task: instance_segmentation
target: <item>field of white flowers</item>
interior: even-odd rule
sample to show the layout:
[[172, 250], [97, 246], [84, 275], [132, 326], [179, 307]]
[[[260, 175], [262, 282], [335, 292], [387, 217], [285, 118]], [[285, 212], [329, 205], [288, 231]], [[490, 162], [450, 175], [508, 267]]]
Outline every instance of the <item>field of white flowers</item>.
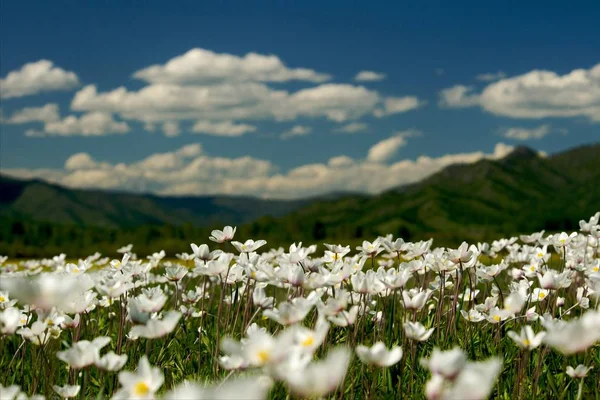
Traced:
[[339, 244], [310, 245], [293, 244], [287, 249], [267, 250], [263, 240], [236, 242], [235, 228], [212, 231], [210, 246], [191, 244], [192, 252], [167, 261], [163, 251], [140, 259], [129, 245], [118, 250], [123, 258], [114, 261], [97, 254], [72, 263], [63, 254], [52, 259], [17, 261], [0, 258], [0, 399], [77, 397], [84, 398], [252, 399], [273, 398], [419, 398], [436, 399], [535, 398], [600, 399], [600, 227], [600, 211], [588, 221], [580, 221], [580, 232], [549, 234], [542, 232], [473, 245], [464, 243], [457, 249], [432, 247], [432, 241], [411, 243], [386, 235], [353, 249]]

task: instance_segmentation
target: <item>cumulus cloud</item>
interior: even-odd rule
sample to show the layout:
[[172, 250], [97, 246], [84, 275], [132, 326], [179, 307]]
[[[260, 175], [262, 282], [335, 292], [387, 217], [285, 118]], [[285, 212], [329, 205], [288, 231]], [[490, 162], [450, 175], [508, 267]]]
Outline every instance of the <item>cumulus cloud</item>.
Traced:
[[472, 93], [472, 88], [459, 85], [442, 91], [440, 104], [450, 107], [466, 107], [479, 105], [486, 111], [496, 115], [517, 118], [537, 119], [549, 117], [584, 117], [594, 122], [600, 122], [600, 63], [589, 69], [576, 69], [563, 75], [551, 71], [541, 70], [534, 70], [518, 76], [502, 79], [489, 85], [482, 90], [480, 94]]
[[479, 95], [473, 93], [474, 89], [475, 88], [462, 85], [457, 85], [450, 88], [444, 89], [440, 92], [440, 100], [439, 104], [443, 107], [456, 108], [471, 107], [479, 104]]
[[410, 111], [418, 108], [426, 104], [424, 101], [420, 101], [417, 97], [413, 96], [406, 96], [404, 97], [388, 97], [383, 100], [383, 108], [376, 109], [373, 114], [377, 117], [382, 117], [398, 113], [402, 113]]
[[124, 119], [134, 119], [146, 122], [155, 122], [167, 120], [204, 119], [214, 121], [225, 121], [251, 119], [292, 120], [302, 116], [313, 117], [324, 117], [337, 122], [341, 122], [360, 117], [371, 112], [380, 99], [378, 93], [359, 86], [344, 84], [325, 84], [291, 93], [283, 90], [273, 90], [261, 83], [248, 82], [205, 86], [181, 86], [169, 84], [153, 84], [136, 91], [130, 91], [122, 87], [106, 93], [99, 93], [95, 85], [89, 85], [77, 92], [71, 104], [73, 110], [86, 111], [99, 111], [117, 113]]
[[179, 123], [175, 121], [165, 121], [162, 126], [162, 130], [165, 136], [170, 137], [175, 137], [179, 135], [180, 135], [181, 131], [179, 125]]
[[53, 62], [48, 60], [38, 60], [40, 61], [25, 64], [18, 70], [12, 71], [4, 78], [0, 78], [0, 98], [6, 99], [26, 96], [48, 91], [65, 90], [73, 89], [79, 85], [79, 80], [77, 76], [74, 72], [67, 71], [58, 67], [54, 66]]
[[355, 81], [360, 81], [358, 82], [365, 81], [363, 82], [372, 81], [380, 81], [386, 78], [386, 75], [382, 73], [378, 73], [373, 71], [360, 71], [354, 78]]
[[307, 126], [297, 125], [292, 128], [282, 133], [280, 137], [282, 139], [288, 139], [292, 137], [300, 136], [304, 136], [310, 134], [311, 131], [312, 133], [312, 128]]
[[225, 53], [216, 53], [212, 51], [200, 48], [190, 50], [184, 54], [173, 58], [163, 65], [153, 65], [138, 71], [134, 73], [133, 77], [152, 83], [188, 84], [211, 83], [222, 81], [284, 82], [292, 80], [315, 82], [320, 83], [328, 80], [332, 77], [327, 74], [319, 73], [311, 69], [301, 68], [289, 69], [276, 55], [263, 55], [255, 53], [249, 53], [243, 57]]
[[368, 129], [368, 126], [364, 123], [356, 122], [352, 122], [334, 130], [334, 132], [343, 133], [348, 133], [350, 134], [364, 131]]
[[367, 155], [367, 161], [378, 163], [382, 163], [386, 162], [393, 157], [397, 153], [399, 149], [405, 146], [407, 137], [415, 136], [416, 132], [411, 131], [397, 132], [394, 136], [383, 140], [377, 143], [370, 148]]
[[502, 130], [502, 135], [506, 138], [517, 140], [521, 140], [540, 139], [551, 133], [551, 127], [549, 124], [545, 124], [539, 126], [535, 128], [513, 127], [507, 128]]
[[34, 130], [25, 131], [27, 136], [100, 136], [110, 134], [123, 134], [129, 132], [130, 128], [126, 122], [118, 121], [114, 120], [111, 114], [100, 112], [93, 112], [78, 116], [68, 116], [61, 120], [51, 121], [45, 123], [42, 131]]
[[486, 73], [477, 75], [476, 78], [477, 80], [487, 82], [495, 81], [506, 77], [506, 75], [503, 71], [499, 71], [495, 73]]
[[250, 132], [254, 132], [258, 129], [255, 126], [247, 124], [236, 124], [231, 121], [216, 122], [206, 121], [197, 121], [192, 128], [192, 132], [201, 133], [219, 136], [226, 136], [235, 137], [243, 135]]
[[368, 160], [356, 160], [344, 155], [333, 157], [323, 164], [318, 163], [299, 166], [285, 173], [279, 172], [278, 168], [269, 161], [249, 157], [231, 158], [214, 157], [203, 153], [201, 146], [193, 144], [171, 152], [155, 154], [137, 162], [112, 164], [95, 160], [88, 153], [79, 153], [68, 159], [63, 169], [3, 169], [4, 174], [25, 178], [40, 178], [71, 187], [115, 189], [139, 192], [149, 192], [166, 195], [203, 195], [214, 194], [247, 195], [269, 198], [298, 198], [325, 194], [336, 191], [346, 191], [370, 193], [374, 194], [394, 187], [419, 181], [451, 164], [460, 163], [471, 163], [484, 159], [496, 159], [505, 157], [513, 148], [499, 142], [491, 153], [478, 152], [449, 154], [439, 157], [420, 156], [415, 160], [404, 160], [389, 164], [372, 162]]
[[57, 104], [53, 103], [49, 103], [42, 107], [27, 107], [13, 113], [13, 114], [10, 118], [2, 122], [13, 124], [22, 124], [36, 122], [52, 122], [60, 120], [59, 108]]
[[[289, 121], [303, 117], [328, 119], [337, 122], [348, 122], [373, 113], [377, 107], [382, 116], [411, 110], [424, 104], [414, 96], [400, 97], [384, 97], [376, 91], [357, 85], [338, 83], [327, 83], [329, 75], [302, 68], [287, 68], [277, 56], [251, 53], [243, 57], [227, 54], [220, 54], [202, 49], [193, 49], [161, 65], [154, 65], [136, 72], [134, 76], [147, 82], [146, 86], [134, 91], [123, 86], [101, 93], [95, 85], [85, 86], [76, 93], [71, 103], [71, 109], [79, 111], [97, 111], [117, 114], [123, 119], [140, 121], [145, 124], [160, 123], [183, 120], [208, 121], [212, 124], [235, 121], [239, 123], [260, 120]], [[297, 90], [285, 90], [275, 83], [301, 80], [315, 85]], [[202, 133], [211, 133], [212, 127], [200, 125]], [[249, 131], [249, 125], [242, 130]]]

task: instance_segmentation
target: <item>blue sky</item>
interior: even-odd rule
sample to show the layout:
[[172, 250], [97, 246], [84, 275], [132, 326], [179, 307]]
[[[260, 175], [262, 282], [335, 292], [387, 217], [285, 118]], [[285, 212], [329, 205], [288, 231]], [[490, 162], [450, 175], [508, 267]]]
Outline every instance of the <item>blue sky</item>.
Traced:
[[[513, 146], [522, 144], [550, 153], [600, 139], [600, 5], [596, 2], [504, 2], [500, 3], [462, 2], [461, 8], [446, 2], [315, 2], [166, 2], [162, 1], [46, 2], [5, 1], [0, 2], [0, 69], [2, 100], [0, 163], [3, 172], [22, 177], [40, 177], [69, 186], [148, 191], [164, 194], [195, 194], [226, 193], [288, 198], [345, 190], [373, 193], [425, 177], [451, 162], [469, 162], [485, 157], [501, 157]], [[360, 71], [365, 76], [371, 80], [356, 80]]]

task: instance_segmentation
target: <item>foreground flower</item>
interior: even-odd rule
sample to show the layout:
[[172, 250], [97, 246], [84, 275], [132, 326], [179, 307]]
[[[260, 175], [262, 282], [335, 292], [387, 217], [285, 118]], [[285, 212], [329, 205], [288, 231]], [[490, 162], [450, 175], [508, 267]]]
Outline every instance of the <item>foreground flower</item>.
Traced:
[[357, 346], [356, 351], [357, 355], [362, 362], [366, 364], [372, 364], [381, 367], [388, 367], [399, 362], [403, 354], [402, 348], [398, 346], [388, 350], [383, 342], [376, 342], [371, 348], [361, 345]]
[[225, 226], [223, 230], [224, 231], [218, 230], [214, 230], [211, 232], [211, 236], [209, 238], [210, 240], [218, 243], [222, 243], [228, 241], [230, 241], [234, 236], [237, 228], [236, 227], [232, 228], [231, 226]]
[[432, 374], [440, 375], [446, 379], [453, 380], [463, 369], [467, 362], [467, 356], [460, 348], [456, 347], [447, 351], [442, 351], [435, 347], [430, 358], [421, 360], [421, 364], [430, 370]]
[[558, 324], [548, 327], [548, 332], [544, 340], [544, 342], [564, 354], [568, 355], [584, 351], [600, 340], [600, 311], [587, 311], [581, 318], [573, 320], [563, 324]]
[[256, 376], [254, 377], [247, 377], [234, 379], [209, 386], [204, 386], [199, 384], [186, 382], [179, 385], [165, 395], [164, 399], [172, 400], [187, 399], [234, 400], [259, 400], [266, 399], [270, 390], [273, 385], [273, 381], [268, 376]]
[[99, 353], [100, 349], [110, 343], [110, 337], [99, 337], [91, 341], [84, 340], [76, 342], [67, 350], [58, 352], [56, 354], [59, 359], [67, 363], [71, 368], [80, 369], [95, 363], [99, 358]]
[[123, 371], [119, 373], [118, 378], [122, 387], [115, 395], [112, 399], [152, 399], [157, 390], [161, 387], [164, 381], [163, 373], [156, 367], [151, 367], [145, 354], [139, 361], [137, 372], [133, 372]]
[[182, 315], [179, 311], [169, 311], [164, 315], [162, 320], [156, 319], [151, 319], [147, 321], [145, 325], [137, 325], [132, 328], [129, 334], [130, 339], [134, 340], [140, 337], [151, 339], [164, 336], [170, 333], [174, 330]]
[[434, 327], [428, 330], [419, 322], [407, 322], [404, 324], [404, 328], [407, 338], [412, 339], [418, 341], [425, 341], [429, 339], [434, 330]]
[[488, 398], [497, 380], [502, 368], [502, 360], [499, 358], [494, 358], [481, 362], [468, 363], [453, 383], [452, 387], [446, 392], [444, 398], [450, 399], [473, 400], [482, 400]]
[[581, 364], [575, 368], [568, 366], [566, 370], [567, 375], [574, 379], [582, 379], [586, 377], [588, 373], [592, 368]]
[[285, 380], [292, 391], [298, 395], [304, 397], [322, 397], [336, 390], [342, 383], [345, 377], [349, 363], [351, 354], [348, 349], [338, 347], [330, 351], [326, 359], [322, 361], [315, 362], [303, 368], [296, 369], [285, 377]]
[[517, 332], [511, 331], [507, 332], [507, 335], [520, 347], [525, 349], [530, 350], [537, 348], [541, 343], [547, 332], [541, 332], [536, 335], [530, 325], [525, 325], [521, 330], [520, 334], [515, 333]]
[[126, 354], [119, 355], [111, 351], [96, 361], [95, 364], [97, 367], [106, 371], [118, 371], [123, 368], [129, 356]]
[[69, 398], [76, 397], [80, 390], [80, 386], [78, 385], [65, 385], [61, 387], [56, 385], [53, 385], [53, 389], [57, 394], [63, 398]]

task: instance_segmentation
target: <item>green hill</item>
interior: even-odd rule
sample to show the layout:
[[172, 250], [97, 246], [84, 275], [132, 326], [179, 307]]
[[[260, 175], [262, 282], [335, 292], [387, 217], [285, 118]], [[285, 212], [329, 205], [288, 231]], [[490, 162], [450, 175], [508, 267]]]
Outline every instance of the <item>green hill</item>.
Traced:
[[[455, 244], [464, 239], [473, 241], [538, 230], [575, 229], [579, 219], [587, 218], [600, 209], [600, 145], [596, 144], [573, 149], [544, 159], [528, 148], [518, 148], [504, 159], [496, 161], [483, 160], [473, 164], [453, 165], [416, 184], [388, 191], [376, 196], [350, 196], [334, 201], [316, 202], [292, 212], [276, 221], [281, 228], [277, 235], [288, 241], [301, 237], [337, 239], [372, 237], [389, 233], [412, 238], [434, 238], [444, 244]], [[266, 231], [273, 222], [270, 218], [264, 218], [254, 223], [256, 232]], [[292, 233], [284, 227], [296, 227]]]
[[392, 189], [378, 195], [338, 194], [296, 201], [261, 200], [247, 197], [210, 196], [202, 197], [170, 197], [69, 189], [39, 181], [22, 181], [0, 176], [0, 253], [15, 256], [31, 256], [50, 255], [63, 251], [73, 256], [82, 256], [97, 251], [111, 253], [120, 245], [134, 243], [138, 252], [143, 253], [164, 249], [170, 252], [189, 251], [189, 242], [206, 242], [211, 228], [238, 224], [238, 238], [265, 238], [272, 246], [287, 245], [295, 241], [313, 242], [334, 241], [353, 243], [390, 233], [413, 240], [433, 237], [438, 245], [455, 245], [464, 240], [472, 242], [545, 229], [549, 231], [576, 229], [579, 220], [590, 216], [600, 209], [600, 143], [580, 147], [547, 157], [541, 157], [528, 148], [518, 148], [502, 160], [483, 160], [473, 164], [452, 165], [416, 184]]
[[290, 201], [264, 200], [248, 197], [216, 196], [189, 197], [166, 197], [94, 190], [70, 189], [38, 180], [28, 181], [17, 180], [4, 176], [0, 176], [0, 216], [28, 220], [87, 226], [98, 226], [118, 228], [141, 226], [147, 224], [160, 225], [164, 224], [181, 225], [188, 223], [195, 225], [207, 225], [221, 223], [242, 224], [264, 215], [280, 216], [306, 203], [308, 200]]

